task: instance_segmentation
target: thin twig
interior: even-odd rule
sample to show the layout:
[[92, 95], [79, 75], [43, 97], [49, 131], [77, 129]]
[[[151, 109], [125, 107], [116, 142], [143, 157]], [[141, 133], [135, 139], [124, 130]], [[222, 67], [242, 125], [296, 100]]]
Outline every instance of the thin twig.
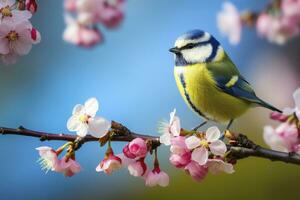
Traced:
[[[288, 153], [276, 151], [264, 148], [257, 145], [250, 140], [246, 136], [239, 134], [238, 141], [240, 137], [240, 141], [236, 145], [230, 144], [228, 148], [231, 157], [235, 159], [243, 159], [249, 157], [258, 157], [275, 161], [280, 161], [300, 165], [300, 155], [292, 153]], [[22, 126], [16, 129], [12, 128], [0, 127], [0, 134], [7, 135], [16, 135], [34, 137], [38, 138], [42, 141], [49, 141], [53, 140], [60, 141], [74, 141], [77, 139], [77, 135], [65, 134], [57, 134], [32, 130], [24, 128]], [[114, 133], [111, 139], [111, 141], [129, 142], [136, 138], [142, 138], [151, 142], [152, 148], [153, 150], [160, 145], [159, 137], [135, 133], [131, 131], [126, 127], [119, 123], [112, 121], [112, 133]], [[87, 142], [98, 141], [100, 140], [90, 135], [88, 135], [80, 140], [81, 145]]]

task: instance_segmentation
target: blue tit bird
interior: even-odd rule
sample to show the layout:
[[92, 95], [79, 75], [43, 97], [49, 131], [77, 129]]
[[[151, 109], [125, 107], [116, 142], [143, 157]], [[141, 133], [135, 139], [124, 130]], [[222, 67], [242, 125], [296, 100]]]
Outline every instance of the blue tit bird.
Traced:
[[235, 65], [224, 50], [220, 44], [213, 36], [206, 32], [199, 30], [192, 30], [177, 38], [175, 45], [170, 51], [175, 54], [175, 59], [174, 76], [179, 90], [182, 97], [192, 110], [205, 119], [203, 123], [196, 127], [195, 131], [210, 120], [220, 123], [226, 123], [228, 130], [234, 120], [245, 113], [248, 109], [254, 106], [261, 106], [269, 109], [273, 111], [282, 112], [268, 103], [257, 97], [249, 82], [242, 76]]

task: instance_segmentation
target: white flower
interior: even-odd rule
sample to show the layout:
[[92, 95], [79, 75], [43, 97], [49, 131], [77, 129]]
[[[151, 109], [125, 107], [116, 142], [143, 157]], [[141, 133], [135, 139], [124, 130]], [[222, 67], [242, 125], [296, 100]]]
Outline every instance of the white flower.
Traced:
[[173, 112], [170, 113], [170, 119], [169, 124], [164, 122], [162, 124], [159, 130], [162, 134], [160, 137], [160, 143], [167, 145], [171, 145], [171, 138], [175, 137], [180, 135], [181, 126], [180, 125], [180, 121], [179, 117], [176, 116], [176, 109], [174, 109]]
[[209, 151], [208, 152], [208, 148], [214, 155], [223, 156], [227, 150], [227, 148], [224, 142], [220, 140], [219, 139], [221, 135], [221, 134], [218, 128], [214, 126], [215, 127], [212, 127], [208, 128], [203, 138], [200, 138], [195, 136], [191, 136], [187, 138], [186, 138], [185, 142], [187, 146], [188, 149], [193, 150], [192, 155], [192, 160], [193, 160], [199, 163], [197, 164], [203, 165], [207, 163]]
[[224, 172], [230, 174], [234, 173], [234, 169], [232, 164], [224, 162], [223, 160], [219, 159], [208, 159], [207, 165], [209, 170], [212, 174], [216, 175], [222, 172]]
[[300, 119], [300, 88], [298, 88], [293, 94], [293, 96], [295, 104], [295, 108], [286, 108], [283, 110], [283, 114], [286, 115], [291, 115], [295, 113], [298, 119]]
[[228, 36], [230, 43], [235, 45], [239, 43], [240, 41], [242, 28], [242, 24], [239, 12], [233, 4], [229, 2], [225, 2], [223, 5], [223, 10], [217, 14], [217, 21], [218, 27], [222, 33], [226, 36]]
[[111, 128], [111, 122], [105, 119], [106, 118], [98, 117], [96, 115], [97, 110], [98, 111], [99, 106], [98, 102], [96, 98], [91, 98], [86, 101], [84, 105], [79, 104], [74, 107], [72, 115], [69, 119], [67, 123], [67, 127], [69, 131], [73, 131], [77, 132], [77, 135], [81, 137], [85, 137], [86, 136], [88, 132], [93, 136], [97, 138], [100, 138], [105, 136], [110, 128]]

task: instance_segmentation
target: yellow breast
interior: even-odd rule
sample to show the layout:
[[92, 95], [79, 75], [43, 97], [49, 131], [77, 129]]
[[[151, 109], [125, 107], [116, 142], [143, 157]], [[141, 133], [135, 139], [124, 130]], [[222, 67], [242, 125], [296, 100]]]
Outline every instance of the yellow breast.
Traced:
[[218, 88], [211, 74], [207, 69], [204, 64], [196, 64], [188, 66], [175, 66], [174, 71], [175, 79], [180, 92], [182, 96], [185, 101], [192, 109], [194, 111], [201, 116], [207, 119], [225, 123], [240, 116], [250, 107], [250, 103], [244, 100], [234, 97], [223, 92]]

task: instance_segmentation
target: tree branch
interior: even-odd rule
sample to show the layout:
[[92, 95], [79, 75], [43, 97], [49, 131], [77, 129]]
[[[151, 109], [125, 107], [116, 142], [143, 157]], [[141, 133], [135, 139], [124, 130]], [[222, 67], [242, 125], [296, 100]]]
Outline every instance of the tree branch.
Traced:
[[[229, 154], [232, 158], [237, 159], [243, 159], [249, 157], [258, 157], [271, 160], [272, 161], [280, 161], [300, 165], [300, 155], [293, 153], [288, 153], [276, 151], [264, 148], [257, 145], [250, 140], [244, 135], [240, 134], [237, 138], [236, 144], [228, 145]], [[76, 135], [64, 134], [63, 133], [59, 134], [30, 130], [21, 126], [16, 129], [12, 128], [0, 127], [0, 134], [7, 135], [16, 135], [34, 137], [38, 138], [42, 141], [50, 140], [63, 141], [75, 141], [79, 139]], [[121, 141], [127, 142], [131, 141], [136, 138], [142, 138], [151, 142], [151, 145], [153, 149], [160, 146], [159, 137], [152, 136], [135, 133], [131, 131], [126, 127], [119, 123], [113, 121], [111, 131], [112, 134], [111, 141]], [[88, 135], [80, 140], [80, 146], [86, 142], [99, 141], [99, 139], [94, 137], [90, 135]]]

